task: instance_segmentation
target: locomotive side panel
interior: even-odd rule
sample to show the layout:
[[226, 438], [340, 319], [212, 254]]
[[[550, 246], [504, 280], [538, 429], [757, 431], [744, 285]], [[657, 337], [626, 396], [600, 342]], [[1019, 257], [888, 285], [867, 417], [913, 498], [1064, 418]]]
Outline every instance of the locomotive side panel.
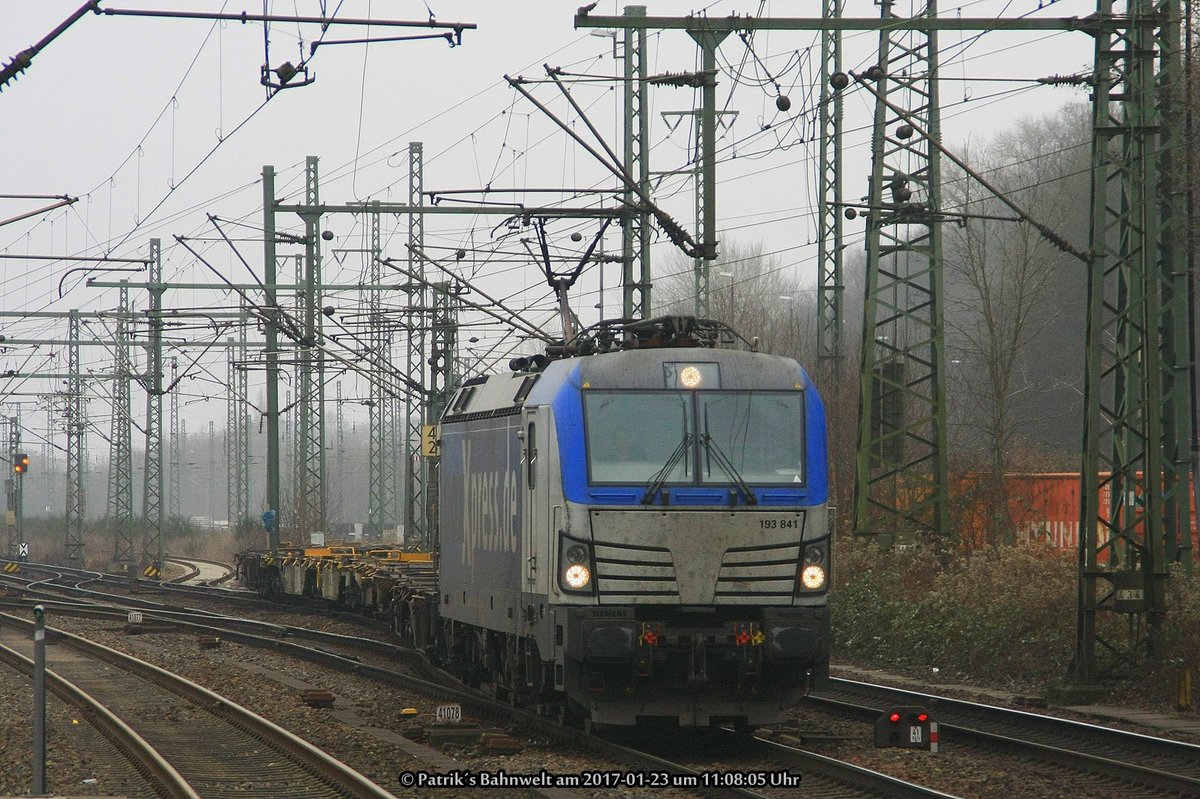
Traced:
[[516, 631], [520, 603], [522, 531], [524, 523], [524, 487], [519, 416], [512, 415], [444, 424], [441, 433], [439, 570], [442, 617], [488, 629]]

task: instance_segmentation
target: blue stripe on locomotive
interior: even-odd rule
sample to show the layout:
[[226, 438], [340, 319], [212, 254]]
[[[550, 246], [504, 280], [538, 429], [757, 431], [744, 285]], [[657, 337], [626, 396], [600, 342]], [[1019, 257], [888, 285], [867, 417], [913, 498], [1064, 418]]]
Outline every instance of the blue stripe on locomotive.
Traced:
[[[562, 466], [564, 494], [569, 501], [589, 505], [640, 505], [644, 486], [591, 488], [589, 484], [582, 409], [580, 365], [575, 364], [554, 397], [552, 404]], [[828, 481], [826, 421], [822, 399], [805, 371], [801, 369], [804, 378], [805, 412], [805, 437], [807, 480], [802, 487], [779, 486], [753, 488], [760, 506], [816, 506], [826, 503], [828, 496]], [[673, 504], [685, 506], [726, 504], [728, 493], [703, 486], [689, 487], [672, 485], [670, 495]]]

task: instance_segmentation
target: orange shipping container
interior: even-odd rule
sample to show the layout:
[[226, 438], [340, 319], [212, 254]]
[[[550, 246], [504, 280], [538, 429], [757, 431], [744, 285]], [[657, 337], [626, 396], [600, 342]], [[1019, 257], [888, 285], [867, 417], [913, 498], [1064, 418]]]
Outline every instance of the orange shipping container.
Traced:
[[[1074, 551], [1079, 547], [1081, 481], [1079, 473], [1033, 473], [1005, 475], [1009, 514], [1022, 542], [1041, 541], [1056, 549]], [[961, 526], [964, 537], [976, 542], [986, 541], [986, 504], [979, 497], [988, 477], [982, 474], [973, 474], [959, 482], [965, 504], [960, 508]], [[1110, 486], [1105, 485], [1100, 498], [1100, 512], [1105, 519], [1110, 501]], [[1194, 556], [1200, 556], [1195, 527], [1195, 505], [1191, 506], [1193, 549]]]

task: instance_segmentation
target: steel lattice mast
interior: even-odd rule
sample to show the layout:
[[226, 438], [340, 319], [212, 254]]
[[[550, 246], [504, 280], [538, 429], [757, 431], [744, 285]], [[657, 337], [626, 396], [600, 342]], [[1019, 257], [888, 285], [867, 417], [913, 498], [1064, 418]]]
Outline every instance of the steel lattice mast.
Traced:
[[331, 490], [329, 494], [327, 515], [331, 529], [345, 520], [344, 505], [345, 488], [344, 427], [344, 410], [342, 382], [338, 380], [336, 384], [335, 403], [335, 426], [332, 441], [334, 449], [334, 467], [332, 471]]
[[[405, 542], [429, 545], [428, 473], [421, 455], [421, 423], [427, 419], [432, 423], [436, 421], [425, 402], [427, 325], [431, 319], [428, 289], [426, 285], [424, 259], [418, 256], [424, 245], [424, 219], [418, 209], [408, 213], [408, 247], [406, 267], [411, 278], [408, 287], [408, 329], [406, 366], [410, 387], [421, 388], [421, 394], [411, 390], [406, 394], [404, 415], [405, 491], [406, 497]], [[409, 145], [409, 185], [408, 204], [412, 210], [423, 204], [423, 143], [412, 141]]]
[[[168, 517], [182, 517], [181, 496], [183, 461], [183, 438], [181, 434], [181, 421], [179, 413], [179, 392], [174, 390], [170, 394], [168, 405], [168, 421], [169, 431], [168, 454], [168, 503], [166, 512]], [[178, 377], [178, 358], [171, 357], [171, 386], [177, 385]]]
[[[1182, 265], [1183, 215], [1173, 172], [1180, 140], [1167, 90], [1178, 91], [1180, 66], [1178, 2], [1133, 1], [1122, 9], [1112, 0], [1100, 0], [1096, 38], [1093, 108], [1091, 260], [1088, 277], [1088, 310], [1085, 385], [1085, 421], [1077, 643], [1073, 677], [1082, 682], [1133, 671], [1135, 658], [1152, 654], [1159, 622], [1167, 609], [1165, 591], [1168, 563], [1186, 558], [1187, 456], [1191, 430], [1186, 410], [1186, 282]], [[1131, 613], [1127, 639], [1120, 642], [1102, 630], [1097, 616], [1112, 612]], [[1110, 655], [1102, 663], [1096, 645]]]
[[112, 416], [109, 465], [108, 520], [114, 535], [114, 565], [125, 568], [131, 578], [135, 577], [136, 555], [133, 526], [133, 490], [131, 381], [132, 375], [129, 353], [129, 336], [130, 314], [129, 288], [126, 281], [122, 281], [119, 291], [119, 301], [116, 324], [115, 374], [112, 391]]
[[[625, 172], [635, 180], [646, 197], [650, 191], [649, 150], [649, 117], [646, 55], [646, 32], [644, 28], [626, 27], [624, 31], [623, 63], [624, 135], [623, 159]], [[626, 219], [622, 229], [623, 295], [622, 313], [625, 319], [642, 319], [650, 315], [652, 307], [652, 284], [650, 254], [651, 227], [648, 210], [642, 210]], [[627, 18], [645, 18], [646, 6], [625, 7], [624, 13]], [[638, 196], [630, 187], [623, 194], [624, 201], [632, 206], [638, 204]]]
[[[367, 538], [374, 541], [381, 540], [384, 528], [395, 525], [397, 504], [395, 475], [396, 467], [395, 397], [387, 388], [388, 375], [382, 370], [376, 369], [371, 371], [369, 417], [370, 431], [369, 454], [369, 505]], [[376, 201], [371, 212], [369, 259], [370, 288], [368, 297], [372, 352], [380, 362], [391, 363], [391, 336], [382, 314], [382, 246], [381, 215]]]
[[300, 459], [298, 474], [301, 479], [296, 491], [300, 532], [305, 541], [311, 533], [327, 531], [327, 488], [325, 484], [324, 385], [324, 358], [321, 342], [322, 259], [317, 158], [310, 155], [306, 160], [306, 180], [305, 203], [307, 210], [301, 213], [305, 226], [304, 280], [303, 308], [304, 338], [299, 356], [299, 412], [297, 420], [297, 454]]
[[237, 339], [228, 338], [227, 365], [226, 451], [227, 467], [227, 510], [228, 520], [232, 528], [237, 529], [249, 516], [249, 423], [247, 401], [247, 374], [244, 366], [246, 354], [246, 328], [243, 319]]
[[[21, 538], [21, 478], [12, 473], [9, 478], [5, 480], [8, 509], [12, 514], [12, 523], [8, 525], [8, 544], [6, 557], [11, 560], [19, 557]], [[0, 425], [8, 426], [6, 438], [8, 447], [9, 464], [14, 464], [21, 448], [20, 419], [16, 416], [11, 417], [0, 417]], [[48, 470], [49, 461], [43, 457], [44, 468]]]
[[1188, 102], [1185, 85], [1181, 6], [1179, 0], [1154, 3], [1154, 13], [1162, 23], [1155, 36], [1155, 49], [1159, 56], [1154, 88], [1159, 117], [1157, 212], [1161, 227], [1157, 275], [1161, 300], [1163, 404], [1164, 499], [1165, 551], [1167, 562], [1181, 563], [1186, 574], [1192, 574], [1192, 522], [1189, 497], [1189, 477], [1192, 471], [1191, 452], [1193, 433], [1191, 364], [1195, 361], [1189, 329], [1189, 292], [1187, 258], [1188, 225], [1186, 185], [1195, 177], [1189, 173], [1183, 110]]
[[266, 401], [265, 418], [267, 430], [266, 453], [267, 466], [265, 494], [268, 515], [264, 519], [273, 518], [273, 523], [267, 526], [268, 547], [273, 550], [278, 548], [280, 541], [280, 530], [284, 522], [282, 509], [280, 427], [278, 344], [279, 334], [279, 306], [277, 300], [277, 275], [278, 265], [275, 216], [276, 208], [274, 166], [264, 165], [262, 169], [263, 195], [264, 282], [263, 302], [267, 315], [265, 320], [265, 381]]
[[64, 551], [68, 565], [81, 568], [85, 563], [83, 528], [86, 505], [85, 481], [86, 457], [86, 406], [80, 354], [80, 318], [78, 309], [71, 309], [69, 313], [68, 336], [68, 386], [65, 401], [65, 424], [67, 448], [66, 457], [66, 531]]
[[[455, 365], [457, 345], [457, 298], [461, 287], [456, 283], [438, 282], [433, 285], [433, 306], [431, 316], [431, 343], [428, 400], [426, 404], [428, 424], [436, 424], [457, 384]], [[427, 498], [426, 535], [425, 540], [431, 549], [437, 550], [439, 541], [438, 506], [438, 477], [439, 459], [431, 458], [426, 461], [426, 494]]]
[[[821, 32], [823, 79], [821, 83], [820, 124], [821, 131], [819, 157], [822, 204], [818, 218], [818, 234], [817, 238], [820, 279], [818, 290], [818, 353], [821, 358], [840, 359], [844, 356], [842, 339], [844, 286], [842, 270], [843, 217], [842, 212], [842, 145], [843, 99], [841, 89], [832, 85], [833, 76], [842, 74], [842, 31], [830, 27]], [[843, 0], [823, 0], [823, 19], [840, 19]]]
[[163, 549], [162, 535], [163, 519], [162, 499], [164, 478], [162, 467], [162, 398], [163, 394], [162, 335], [162, 297], [165, 287], [162, 282], [161, 241], [151, 238], [148, 264], [148, 291], [149, 299], [147, 311], [149, 329], [146, 361], [147, 365], [144, 383], [147, 394], [145, 437], [145, 463], [143, 489], [143, 516], [146, 526], [142, 547], [141, 561], [161, 564]]
[[[947, 485], [942, 259], [939, 155], [929, 142], [940, 138], [937, 90], [937, 32], [933, 30], [886, 30], [881, 30], [878, 63], [867, 75], [876, 82], [877, 101], [873, 135], [873, 156], [867, 215], [867, 273], [862, 344], [860, 417], [853, 530], [888, 540], [905, 533], [942, 536], [949, 533]], [[895, 121], [885, 100], [905, 109], [930, 137], [914, 135], [912, 126]], [[891, 0], [885, 0], [880, 10], [884, 21], [894, 17]], [[936, 0], [931, 0], [919, 16], [936, 17]]]

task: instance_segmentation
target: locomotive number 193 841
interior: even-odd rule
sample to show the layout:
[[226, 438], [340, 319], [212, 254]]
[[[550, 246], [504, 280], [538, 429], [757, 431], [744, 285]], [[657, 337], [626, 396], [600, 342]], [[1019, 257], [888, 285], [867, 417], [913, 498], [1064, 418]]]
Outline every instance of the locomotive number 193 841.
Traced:
[[759, 519], [759, 525], [760, 529], [799, 529], [800, 525], [800, 520], [794, 516], [790, 518], [777, 518]]

